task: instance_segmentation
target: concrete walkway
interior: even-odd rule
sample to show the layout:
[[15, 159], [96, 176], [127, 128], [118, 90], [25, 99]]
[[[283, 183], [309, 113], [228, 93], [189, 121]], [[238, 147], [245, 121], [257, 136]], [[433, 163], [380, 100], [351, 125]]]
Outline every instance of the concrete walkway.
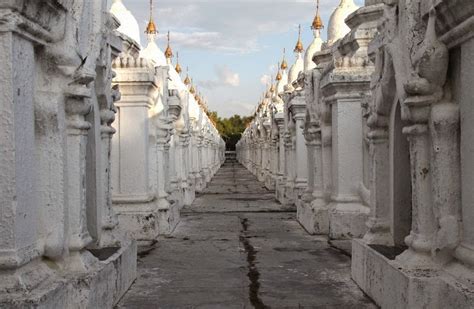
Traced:
[[310, 308], [377, 308], [363, 294], [350, 278], [350, 258], [329, 246], [325, 239], [308, 235], [296, 221], [294, 210], [285, 208], [275, 202], [273, 192], [269, 192], [246, 170], [236, 163], [228, 162], [220, 170], [204, 193], [200, 195], [192, 206], [184, 210], [181, 223], [170, 237], [159, 239], [154, 249], [143, 253], [139, 259], [139, 277], [118, 307], [123, 308]]

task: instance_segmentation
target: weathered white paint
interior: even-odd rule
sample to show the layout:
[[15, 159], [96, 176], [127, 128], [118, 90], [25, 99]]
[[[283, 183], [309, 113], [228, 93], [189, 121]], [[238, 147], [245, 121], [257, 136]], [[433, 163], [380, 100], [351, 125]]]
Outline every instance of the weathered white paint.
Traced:
[[[279, 132], [277, 154], [272, 156], [279, 166], [276, 182], [276, 198], [283, 203], [296, 203], [298, 220], [310, 234], [325, 234], [330, 239], [362, 238], [352, 242], [352, 276], [359, 286], [383, 308], [471, 308], [474, 303], [473, 293], [474, 237], [472, 203], [473, 114], [472, 110], [473, 48], [472, 16], [474, 5], [469, 1], [377, 1], [367, 1], [365, 6], [357, 10], [352, 1], [343, 1], [331, 18], [329, 29], [329, 41], [321, 45], [323, 50], [311, 52], [315, 65], [306, 63], [306, 71], [288, 86], [285, 93], [273, 100], [274, 107], [261, 102], [255, 119], [238, 144], [237, 159], [254, 173], [262, 168], [258, 150], [268, 137], [257, 134], [259, 124], [269, 115], [277, 120], [270, 129]], [[306, 100], [304, 129], [307, 151], [306, 159], [298, 155], [298, 112], [291, 108], [302, 94]], [[307, 188], [301, 197], [296, 188], [302, 165], [308, 168]]]

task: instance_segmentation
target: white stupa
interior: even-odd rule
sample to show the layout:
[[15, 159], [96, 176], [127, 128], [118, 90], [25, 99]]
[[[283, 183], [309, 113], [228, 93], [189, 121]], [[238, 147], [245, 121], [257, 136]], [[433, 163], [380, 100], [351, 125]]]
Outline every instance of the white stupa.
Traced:
[[146, 47], [140, 52], [140, 57], [149, 60], [153, 62], [155, 66], [165, 66], [167, 63], [164, 53], [161, 50], [156, 43], [156, 35], [159, 33], [153, 19], [153, 7], [151, 2], [150, 7], [150, 19], [145, 32], [148, 38], [148, 43]]
[[298, 77], [300, 72], [303, 72], [304, 68], [304, 64], [303, 55], [304, 49], [303, 44], [301, 40], [301, 26], [299, 26], [299, 31], [298, 40], [295, 47], [294, 51], [296, 55], [296, 60], [295, 62], [290, 69], [288, 83], [290, 85], [297, 80]]
[[359, 8], [354, 2], [353, 0], [340, 0], [340, 4], [338, 6], [332, 14], [329, 21], [328, 30], [328, 44], [331, 45], [338, 40], [344, 37], [348, 33], [350, 32], [350, 28], [345, 24], [345, 19], [351, 14]]
[[133, 15], [125, 6], [121, 0], [113, 0], [113, 3], [111, 7], [110, 11], [119, 21], [121, 25], [117, 30], [135, 41], [140, 46], [140, 30], [139, 25], [136, 19]]
[[309, 71], [316, 68], [316, 64], [313, 62], [313, 58], [314, 54], [322, 50], [323, 41], [321, 37], [321, 31], [324, 27], [319, 12], [319, 0], [318, 1], [316, 14], [311, 27], [313, 31], [314, 38], [312, 42], [309, 46], [305, 54], [304, 67], [305, 72]]
[[279, 71], [276, 78], [277, 82], [276, 87], [276, 95], [284, 92], [284, 86], [288, 84], [288, 71], [287, 73], [288, 66], [285, 55], [285, 49], [283, 53], [284, 53], [282, 61], [280, 65], [279, 66]]

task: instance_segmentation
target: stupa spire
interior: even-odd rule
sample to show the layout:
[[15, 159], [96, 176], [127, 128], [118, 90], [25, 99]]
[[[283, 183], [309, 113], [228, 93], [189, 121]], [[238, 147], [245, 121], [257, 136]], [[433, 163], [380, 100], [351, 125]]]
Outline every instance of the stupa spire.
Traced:
[[324, 28], [324, 25], [320, 15], [320, 0], [317, 0], [317, 3], [316, 14], [311, 27], [314, 30], [320, 31], [321, 30]]
[[192, 78], [191, 81], [191, 86], [189, 92], [194, 95], [196, 92], [193, 82]]
[[294, 52], [297, 53], [303, 53], [304, 51], [304, 47], [301, 38], [301, 25], [299, 25], [298, 36], [298, 40], [295, 47]]
[[175, 69], [178, 74], [181, 74], [182, 70], [181, 66], [179, 62], [179, 54], [177, 51], [176, 56], [177, 61]]
[[278, 63], [278, 72], [276, 76], [276, 80], [279, 81], [282, 79], [281, 69], [283, 68], [283, 63], [280, 67], [280, 63]]
[[286, 48], [284, 48], [283, 51], [283, 57], [280, 68], [282, 69], [280, 70], [285, 70], [289, 67], [288, 66], [286, 59]]
[[189, 76], [189, 67], [187, 67], [186, 70], [187, 74], [186, 72], [186, 77], [184, 81], [184, 84], [187, 86], [191, 84], [191, 80]]
[[165, 54], [168, 64], [171, 64], [171, 59], [174, 55], [170, 45], [170, 31], [168, 31], [167, 38], [167, 47], [165, 51]]
[[153, 0], [150, 0], [150, 12], [149, 21], [147, 26], [145, 32], [148, 36], [148, 40], [150, 41], [154, 41], [157, 34], [158, 34], [158, 30], [154, 21], [153, 16]]

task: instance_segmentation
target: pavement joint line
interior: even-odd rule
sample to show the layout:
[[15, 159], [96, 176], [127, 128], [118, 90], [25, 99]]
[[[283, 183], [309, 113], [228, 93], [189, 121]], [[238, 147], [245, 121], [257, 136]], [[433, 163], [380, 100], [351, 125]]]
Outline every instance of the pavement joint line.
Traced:
[[[119, 308], [202, 308], [255, 308], [259, 309], [274, 308], [375, 308], [368, 297], [360, 292], [347, 274], [348, 264], [347, 257], [331, 245], [326, 238], [315, 238], [307, 233], [296, 220], [296, 207], [269, 202], [269, 197], [276, 193], [258, 185], [255, 177], [242, 177], [242, 165], [232, 164], [232, 167], [217, 175], [207, 189], [197, 195], [193, 205], [187, 206], [180, 212], [183, 219], [169, 236], [159, 236], [153, 249], [141, 248], [144, 257], [139, 259], [140, 276], [132, 287], [127, 297], [120, 302]], [[259, 195], [261, 202], [245, 200]], [[300, 277], [310, 272], [321, 277]], [[168, 295], [187, 291], [183, 297]], [[236, 199], [228, 202], [224, 199], [232, 194]], [[228, 186], [232, 187], [230, 192], [215, 192], [220, 189], [224, 191]], [[327, 272], [334, 273], [336, 277], [327, 277]], [[339, 284], [337, 290], [332, 289], [334, 284]], [[224, 181], [228, 177], [235, 181]], [[225, 291], [218, 290], [225, 286]], [[340, 297], [342, 293], [348, 297]], [[158, 267], [160, 271], [154, 272]]]

